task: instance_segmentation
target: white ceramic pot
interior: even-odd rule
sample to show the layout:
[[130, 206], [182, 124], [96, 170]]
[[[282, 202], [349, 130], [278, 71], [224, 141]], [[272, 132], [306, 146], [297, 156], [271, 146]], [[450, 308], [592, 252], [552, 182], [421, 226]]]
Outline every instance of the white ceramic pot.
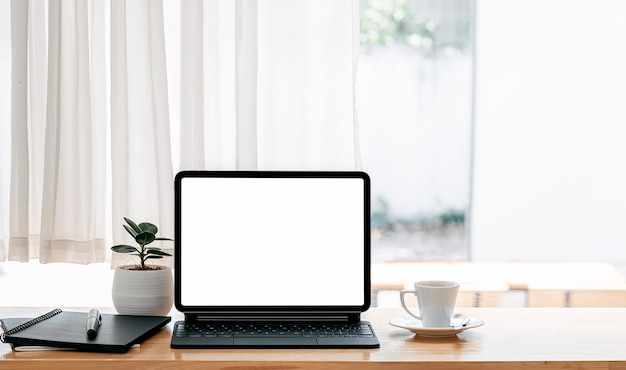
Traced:
[[173, 276], [171, 268], [161, 266], [163, 269], [155, 270], [134, 270], [128, 269], [132, 266], [121, 266], [116, 269], [114, 275], [112, 291], [112, 298], [115, 309], [119, 314], [128, 315], [166, 316], [172, 308], [174, 297]]

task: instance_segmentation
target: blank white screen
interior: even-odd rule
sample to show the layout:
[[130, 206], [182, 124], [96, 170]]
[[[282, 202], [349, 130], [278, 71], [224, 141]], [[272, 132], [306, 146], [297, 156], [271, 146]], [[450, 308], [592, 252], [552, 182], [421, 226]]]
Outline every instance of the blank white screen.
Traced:
[[189, 177], [181, 180], [180, 244], [181, 304], [185, 306], [328, 306], [332, 305], [359, 306], [364, 304], [364, 180], [356, 178], [211, 178]]

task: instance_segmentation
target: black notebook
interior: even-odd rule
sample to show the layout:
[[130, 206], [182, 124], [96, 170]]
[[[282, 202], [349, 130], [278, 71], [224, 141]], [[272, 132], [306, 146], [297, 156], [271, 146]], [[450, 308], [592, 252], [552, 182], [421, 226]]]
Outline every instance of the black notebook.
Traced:
[[102, 314], [102, 323], [95, 338], [91, 340], [87, 334], [86, 325], [88, 312], [72, 312], [56, 309], [34, 319], [14, 318], [6, 318], [0, 319], [4, 332], [1, 336], [2, 342], [11, 344], [15, 348], [22, 346], [41, 346], [97, 352], [115, 352], [122, 353], [128, 351], [133, 345], [141, 342], [154, 334], [172, 319], [168, 316], [139, 316]]

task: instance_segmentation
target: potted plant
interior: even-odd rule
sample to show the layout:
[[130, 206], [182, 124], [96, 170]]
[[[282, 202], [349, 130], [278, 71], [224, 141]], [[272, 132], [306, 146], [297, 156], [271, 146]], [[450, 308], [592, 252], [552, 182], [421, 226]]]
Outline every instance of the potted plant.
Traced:
[[155, 246], [148, 246], [155, 241], [173, 241], [169, 238], [157, 237], [158, 229], [155, 225], [145, 222], [137, 224], [128, 218], [124, 218], [127, 224], [122, 226], [133, 238], [139, 247], [123, 244], [112, 246], [111, 251], [122, 253], [128, 253], [139, 258], [139, 264], [135, 264], [121, 266], [115, 269], [112, 292], [113, 304], [119, 314], [132, 315], [167, 315], [171, 309], [173, 302], [173, 282], [172, 271], [169, 267], [147, 263], [148, 260], [158, 259], [172, 255]]

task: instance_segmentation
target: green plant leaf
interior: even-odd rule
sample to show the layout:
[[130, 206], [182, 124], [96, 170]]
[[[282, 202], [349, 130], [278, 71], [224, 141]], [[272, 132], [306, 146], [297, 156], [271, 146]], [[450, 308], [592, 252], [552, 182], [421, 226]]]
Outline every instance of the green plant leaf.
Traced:
[[154, 240], [167, 241], [174, 241], [174, 239], [166, 238], [162, 237], [158, 237]]
[[133, 229], [127, 225], [123, 225], [127, 232], [134, 238], [137, 236], [137, 231], [136, 233], [134, 229]]
[[144, 232], [149, 232], [155, 235], [158, 233], [158, 228], [153, 224], [145, 222], [141, 223], [137, 226]]
[[142, 245], [146, 245], [152, 243], [156, 238], [154, 234], [150, 232], [141, 232], [135, 238], [135, 240], [138, 244]]
[[164, 257], [162, 256], [150, 255], [145, 258], [146, 260], [149, 259], [161, 259]]
[[142, 232], [142, 231], [137, 224], [128, 218], [124, 217], [124, 219], [133, 230], [138, 234]]
[[111, 247], [111, 250], [115, 252], [122, 253], [126, 253], [139, 252], [137, 248], [132, 246], [126, 245], [118, 245]]
[[170, 256], [172, 255], [168, 253], [158, 249], [150, 248], [149, 250], [148, 248], [146, 253], [152, 255], [166, 256]]

